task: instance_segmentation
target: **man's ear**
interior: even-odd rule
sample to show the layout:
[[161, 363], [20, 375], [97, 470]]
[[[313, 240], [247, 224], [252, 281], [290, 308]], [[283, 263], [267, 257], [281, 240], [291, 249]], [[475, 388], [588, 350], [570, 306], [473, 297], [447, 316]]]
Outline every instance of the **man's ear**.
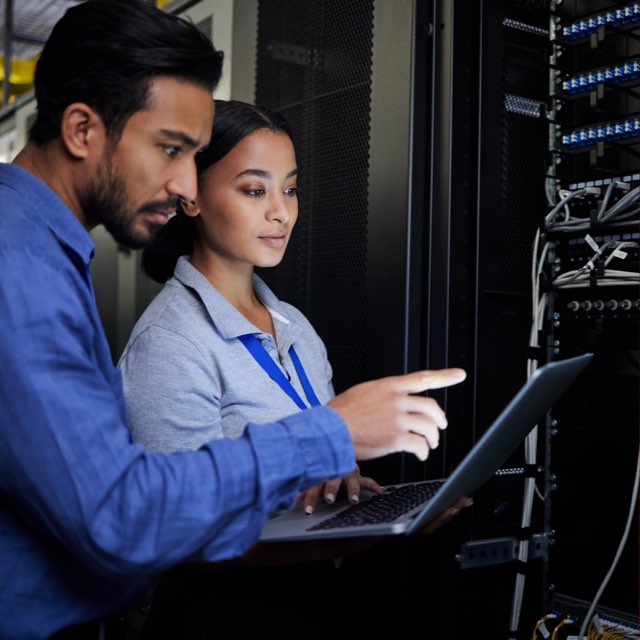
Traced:
[[88, 157], [97, 143], [100, 144], [104, 137], [104, 128], [102, 120], [94, 110], [84, 103], [77, 102], [67, 106], [62, 115], [61, 128], [61, 136], [64, 146], [72, 156], [79, 159]]

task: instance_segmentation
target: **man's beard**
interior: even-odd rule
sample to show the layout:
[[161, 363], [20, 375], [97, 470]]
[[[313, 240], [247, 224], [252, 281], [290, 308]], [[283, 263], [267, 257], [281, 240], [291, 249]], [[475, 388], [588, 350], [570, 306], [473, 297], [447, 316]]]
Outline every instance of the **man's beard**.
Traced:
[[[128, 207], [128, 198], [127, 189], [124, 179], [112, 169], [111, 158], [105, 155], [104, 161], [95, 179], [80, 197], [80, 203], [87, 220], [91, 224], [102, 224], [118, 243], [133, 249], [141, 248], [149, 244], [163, 225], [149, 220], [143, 222], [141, 214], [146, 211], [152, 211], [172, 209], [177, 205], [178, 197], [171, 198], [163, 202], [148, 202], [136, 212]], [[136, 228], [136, 221], [140, 222]]]

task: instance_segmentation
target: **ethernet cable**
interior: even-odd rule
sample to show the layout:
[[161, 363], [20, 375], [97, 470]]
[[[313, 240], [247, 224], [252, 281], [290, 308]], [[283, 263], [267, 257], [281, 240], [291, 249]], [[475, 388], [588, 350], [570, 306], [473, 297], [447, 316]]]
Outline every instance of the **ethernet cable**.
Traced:
[[[629, 210], [632, 205], [640, 201], [640, 185], [629, 191], [609, 208], [608, 204], [615, 188], [624, 188], [628, 184], [613, 180], [607, 187], [595, 219], [595, 223], [610, 226], [624, 226], [623, 221], [636, 217], [640, 211], [640, 207]], [[572, 216], [569, 205], [570, 201], [577, 197], [587, 195], [600, 195], [600, 189], [596, 187], [587, 187], [568, 192], [560, 191], [560, 194], [564, 194], [561, 199], [545, 217], [544, 228], [548, 231], [575, 231], [589, 229], [593, 224], [590, 218]], [[558, 215], [564, 208], [564, 219], [558, 219]]]
[[560, 191], [561, 199], [546, 216], [544, 220], [544, 225], [546, 229], [555, 219], [559, 212], [564, 209], [565, 213], [565, 221], [570, 220], [570, 211], [568, 204], [571, 200], [577, 197], [589, 194], [594, 195], [600, 195], [600, 188], [589, 188], [585, 187], [569, 192]]
[[625, 210], [627, 206], [636, 202], [640, 199], [640, 186], [631, 190], [616, 202], [608, 211], [604, 210], [601, 210], [598, 215], [597, 220], [599, 223], [603, 223], [616, 215], [616, 214]]
[[590, 280], [590, 273], [595, 267], [594, 262], [607, 249], [613, 249], [604, 261], [604, 272], [598, 277], [598, 281], [609, 278], [614, 279], [618, 278], [621, 281], [630, 280], [634, 281], [638, 279], [639, 274], [632, 272], [608, 269], [606, 268], [613, 258], [622, 258], [626, 257], [626, 253], [622, 250], [625, 248], [638, 248], [638, 243], [625, 241], [609, 241], [598, 247], [592, 239], [587, 234], [587, 242], [595, 248], [595, 254], [583, 266], [576, 270], [566, 272], [555, 278], [552, 283], [554, 287], [564, 287], [575, 281], [584, 280]]
[[[594, 250], [594, 255], [581, 268], [558, 275], [552, 282], [552, 288], [557, 289], [593, 286], [589, 273], [594, 267], [593, 261], [610, 249], [609, 255], [604, 259], [604, 270], [598, 279], [598, 285], [615, 286], [640, 282], [640, 274], [606, 268], [613, 258], [626, 258], [625, 248], [637, 248], [639, 243], [633, 242], [609, 241], [600, 246], [587, 234], [586, 241]], [[532, 293], [532, 319], [529, 346], [533, 348], [539, 348], [538, 340], [539, 332], [543, 324], [549, 298], [546, 292], [540, 294], [539, 281], [550, 250], [553, 245], [548, 241], [544, 243], [538, 257], [541, 239], [541, 232], [539, 228], [534, 237], [531, 275]], [[521, 527], [528, 528], [530, 524], [534, 493], [543, 501], [545, 497], [541, 494], [535, 482], [535, 478], [526, 478], [525, 484], [521, 520]], [[525, 575], [517, 572], [515, 582], [511, 613], [510, 628], [513, 633], [517, 632], [524, 591]], [[528, 464], [534, 464], [537, 448], [537, 425], [532, 430], [525, 440], [525, 459]], [[528, 557], [528, 541], [524, 540], [519, 545], [518, 560], [526, 564]], [[527, 377], [530, 378], [538, 367], [538, 359], [531, 357], [527, 363]], [[556, 215], [571, 198], [567, 195], [556, 206], [551, 214]], [[571, 617], [556, 626], [553, 637], [557, 637], [556, 629], [569, 622], [576, 622]], [[601, 211], [605, 210], [608, 199], [606, 192]], [[610, 196], [613, 188], [607, 190]], [[578, 193], [572, 191], [574, 198]], [[534, 639], [538, 627], [534, 631]], [[584, 637], [582, 632], [578, 637]]]
[[565, 625], [569, 624], [573, 624], [577, 621], [571, 616], [567, 616], [563, 619], [554, 627], [550, 640], [557, 640], [558, 636], [558, 630]]
[[540, 618], [537, 622], [534, 628], [532, 636], [532, 640], [537, 640], [539, 630], [543, 635], [543, 637], [548, 638], [550, 634], [546, 628], [545, 621], [552, 619], [557, 619], [558, 616], [554, 613], [549, 613]]
[[616, 553], [610, 567], [584, 617], [578, 636], [578, 638], [584, 638], [587, 630], [592, 621], [593, 615], [599, 601], [618, 563], [627, 540], [632, 522], [633, 522], [638, 493], [640, 474], [640, 449], [636, 467], [636, 472], [627, 521]]
[[[539, 229], [535, 234], [533, 249], [533, 259], [531, 275], [532, 283], [532, 327], [530, 337], [530, 347], [537, 347], [539, 331], [543, 321], [548, 298], [547, 293], [543, 293], [539, 300], [539, 280], [551, 243], [545, 242], [541, 251], [541, 257], [537, 259], [538, 250], [541, 237]], [[533, 477], [527, 477], [525, 481], [521, 519], [521, 527], [526, 530], [530, 525], [534, 494], [544, 501], [544, 497], [540, 492]], [[524, 592], [525, 575], [517, 572], [515, 581], [511, 612], [510, 629], [515, 634], [519, 625], [519, 619]], [[525, 439], [525, 460], [527, 464], [534, 465], [536, 459], [538, 428], [536, 424]], [[521, 540], [518, 549], [518, 560], [523, 563], [527, 562], [529, 549], [528, 540]], [[527, 364], [527, 378], [530, 378], [538, 367], [538, 359], [530, 358]], [[558, 212], [562, 207], [565, 199], [557, 205]]]

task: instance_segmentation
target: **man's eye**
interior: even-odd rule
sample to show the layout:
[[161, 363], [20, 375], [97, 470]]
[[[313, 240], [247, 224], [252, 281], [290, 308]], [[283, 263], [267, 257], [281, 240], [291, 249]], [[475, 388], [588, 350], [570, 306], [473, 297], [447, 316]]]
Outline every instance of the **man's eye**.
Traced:
[[178, 154], [180, 150], [180, 148], [176, 146], [165, 146], [164, 149], [166, 154], [170, 157], [172, 157]]

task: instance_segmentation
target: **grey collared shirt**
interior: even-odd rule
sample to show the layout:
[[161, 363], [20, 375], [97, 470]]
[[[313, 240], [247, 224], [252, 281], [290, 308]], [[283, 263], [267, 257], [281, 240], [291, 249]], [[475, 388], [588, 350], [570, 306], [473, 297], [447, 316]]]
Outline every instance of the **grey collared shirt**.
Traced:
[[320, 403], [325, 405], [333, 396], [332, 373], [324, 344], [307, 319], [298, 309], [280, 300], [258, 276], [254, 275], [254, 290], [272, 315], [276, 339], [258, 329], [225, 299], [184, 255], [179, 259], [174, 274], [138, 320], [119, 362], [122, 372], [132, 437], [150, 450], [167, 451], [194, 449], [215, 438], [240, 436], [248, 422], [260, 423], [273, 421], [300, 410], [294, 402], [265, 372], [237, 337], [249, 333], [254, 333], [306, 403], [307, 398], [289, 354], [289, 348], [293, 344]]

